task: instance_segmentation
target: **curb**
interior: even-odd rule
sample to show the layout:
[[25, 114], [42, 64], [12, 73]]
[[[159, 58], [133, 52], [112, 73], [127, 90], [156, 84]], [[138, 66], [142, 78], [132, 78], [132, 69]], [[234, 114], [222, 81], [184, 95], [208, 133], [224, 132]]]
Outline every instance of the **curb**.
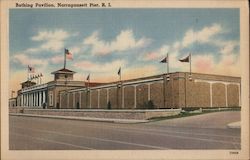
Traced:
[[99, 118], [85, 117], [81, 117], [65, 116], [61, 116], [45, 115], [39, 115], [29, 114], [13, 113], [9, 113], [9, 115], [16, 116], [20, 116], [33, 117], [46, 118], [63, 119], [74, 120], [89, 121], [102, 122], [119, 123], [129, 124], [138, 123], [145, 123], [150, 121], [148, 120], [139, 120], [123, 119], [115, 119]]
[[241, 128], [241, 121], [237, 121], [239, 122], [235, 122], [227, 124], [227, 127], [230, 128]]

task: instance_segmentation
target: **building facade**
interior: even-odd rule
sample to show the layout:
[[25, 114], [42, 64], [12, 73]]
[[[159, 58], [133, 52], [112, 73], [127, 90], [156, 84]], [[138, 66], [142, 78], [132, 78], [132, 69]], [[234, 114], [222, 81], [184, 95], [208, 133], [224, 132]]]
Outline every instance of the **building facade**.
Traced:
[[60, 92], [59, 96], [60, 104], [59, 108], [72, 108], [95, 109], [108, 109], [109, 107], [112, 109], [140, 109], [153, 108], [157, 109], [164, 108], [204, 107], [237, 107], [241, 105], [241, 95], [240, 90], [241, 82], [240, 77], [235, 77], [215, 75], [192, 73], [191, 78], [188, 72], [178, 72], [167, 75], [160, 75], [149, 77], [134, 79], [116, 83], [112, 83], [93, 87], [86, 87]]
[[[190, 74], [186, 72], [177, 72], [166, 75], [159, 75], [134, 79], [110, 83], [89, 83], [82, 81], [74, 81], [73, 76], [75, 72], [67, 69], [61, 69], [52, 73], [54, 76], [54, 80], [44, 84], [37, 85], [36, 83], [28, 81], [22, 83], [22, 88], [15, 100], [17, 106], [36, 107], [41, 107], [46, 103], [46, 108], [71, 109], [150, 109], [173, 108], [196, 107], [202, 107], [206, 108], [211, 107], [236, 107], [241, 106], [241, 94], [240, 90], [241, 86], [241, 81], [240, 77], [236, 77], [194, 73]], [[13, 99], [10, 99], [11, 103], [13, 106]]]
[[19, 91], [20, 93], [17, 97], [17, 99], [20, 99], [18, 106], [31, 107], [41, 107], [45, 105], [46, 108], [59, 108], [59, 102], [57, 94], [58, 95], [59, 91], [66, 90], [68, 90], [85, 86], [85, 82], [81, 81], [75, 81], [73, 80], [73, 76], [75, 72], [64, 68], [57, 71], [50, 73], [54, 75], [54, 80], [47, 83], [41, 84], [37, 84], [28, 80], [25, 82], [21, 83], [22, 87], [23, 88]]

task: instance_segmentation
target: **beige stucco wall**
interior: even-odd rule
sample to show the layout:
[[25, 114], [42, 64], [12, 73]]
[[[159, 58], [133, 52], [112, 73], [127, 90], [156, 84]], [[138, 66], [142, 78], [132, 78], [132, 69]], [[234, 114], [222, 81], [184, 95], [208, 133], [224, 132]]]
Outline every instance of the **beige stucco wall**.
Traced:
[[[213, 107], [226, 107], [226, 103], [229, 107], [232, 106], [239, 106], [239, 92], [240, 78], [234, 77], [212, 75], [202, 74], [197, 74], [193, 73], [191, 81], [189, 78], [189, 73], [179, 73], [172, 73], [170, 76], [170, 80], [167, 80], [166, 77], [162, 80], [158, 80], [147, 82], [133, 84], [128, 84], [122, 87], [118, 87], [117, 85], [103, 88], [100, 86], [99, 88], [91, 89], [91, 109], [98, 109], [98, 94], [99, 96], [99, 108], [107, 109], [107, 102], [110, 101], [112, 109], [142, 109], [146, 103], [147, 104], [149, 99], [153, 101], [155, 108], [173, 108], [196, 107], [211, 107], [211, 103]], [[89, 93], [84, 88], [81, 92], [81, 104], [80, 108], [90, 108], [90, 100]], [[75, 93], [75, 106], [73, 106], [73, 102], [69, 102], [69, 108], [76, 108], [76, 105], [79, 100], [79, 89]], [[66, 100], [62, 100], [62, 103], [67, 103]], [[227, 89], [227, 104], [226, 102], [226, 92]], [[70, 95], [70, 101], [74, 101], [73, 100]], [[66, 109], [65, 104], [62, 105]], [[227, 88], [226, 90], [225, 89], [225, 83]], [[136, 108], [135, 107], [135, 99], [136, 101]]]
[[20, 109], [17, 107], [13, 109], [11, 107], [9, 110], [10, 113], [22, 113], [27, 114], [46, 115], [66, 116], [83, 117], [101, 118], [120, 119], [127, 119], [134, 120], [132, 119], [143, 120], [148, 119], [154, 117], [158, 117], [175, 115], [179, 114], [181, 110], [180, 109], [176, 110], [139, 110], [135, 111], [117, 110], [109, 110], [111, 111], [103, 110], [86, 110], [58, 109], [38, 109], [32, 108], [34, 109], [20, 108]]
[[151, 93], [150, 98], [153, 102], [155, 106], [155, 108], [163, 108], [164, 104], [163, 89], [163, 83], [159, 82], [158, 82], [151, 84]]
[[104, 89], [100, 89], [100, 94], [99, 92], [100, 96], [100, 101], [99, 99], [100, 103], [100, 106], [98, 106], [102, 109], [106, 109], [107, 107], [107, 90], [105, 87]]
[[227, 97], [228, 101], [228, 105], [229, 107], [240, 106], [239, 101], [239, 87], [240, 86], [231, 84], [227, 86], [228, 98]]
[[129, 109], [133, 109], [134, 108], [135, 100], [134, 96], [135, 94], [135, 87], [133, 86], [125, 86], [124, 89], [124, 106]]

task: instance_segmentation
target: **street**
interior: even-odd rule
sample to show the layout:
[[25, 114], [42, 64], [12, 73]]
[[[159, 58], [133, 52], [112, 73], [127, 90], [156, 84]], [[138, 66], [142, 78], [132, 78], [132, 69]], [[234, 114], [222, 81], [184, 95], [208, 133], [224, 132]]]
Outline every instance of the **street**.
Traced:
[[240, 111], [232, 111], [226, 112], [218, 112], [189, 117], [145, 123], [129, 124], [124, 124], [101, 122], [71, 120], [47, 118], [16, 116], [10, 116], [9, 120], [10, 134], [9, 140], [10, 142], [10, 150], [156, 150], [179, 149], [240, 149], [240, 129], [236, 129], [228, 128], [226, 125], [231, 122], [240, 121]]

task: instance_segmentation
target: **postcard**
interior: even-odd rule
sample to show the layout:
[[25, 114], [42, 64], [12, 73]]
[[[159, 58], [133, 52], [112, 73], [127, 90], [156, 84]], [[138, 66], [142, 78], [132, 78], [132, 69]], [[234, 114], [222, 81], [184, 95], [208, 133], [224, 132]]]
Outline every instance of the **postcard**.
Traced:
[[209, 1], [174, 1], [122, 0], [118, 1], [58, 0], [43, 1], [35, 0], [2, 0], [1, 5], [1, 159], [63, 159], [67, 160], [74, 159], [249, 159], [249, 17], [248, 2], [244, 0], [240, 1], [221, 0]]

